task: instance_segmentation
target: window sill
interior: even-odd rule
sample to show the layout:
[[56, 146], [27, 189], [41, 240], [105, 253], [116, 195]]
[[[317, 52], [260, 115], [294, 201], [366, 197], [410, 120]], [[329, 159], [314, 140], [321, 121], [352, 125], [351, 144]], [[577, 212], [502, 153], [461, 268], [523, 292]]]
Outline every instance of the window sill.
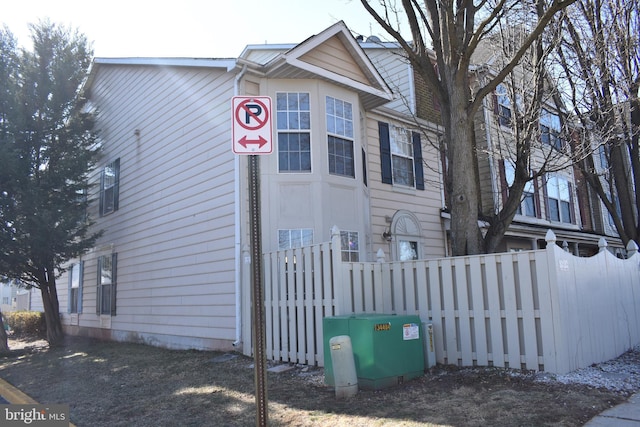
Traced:
[[415, 195], [416, 191], [415, 187], [404, 186], [399, 184], [393, 184], [392, 187], [394, 192], [399, 192], [399, 193]]

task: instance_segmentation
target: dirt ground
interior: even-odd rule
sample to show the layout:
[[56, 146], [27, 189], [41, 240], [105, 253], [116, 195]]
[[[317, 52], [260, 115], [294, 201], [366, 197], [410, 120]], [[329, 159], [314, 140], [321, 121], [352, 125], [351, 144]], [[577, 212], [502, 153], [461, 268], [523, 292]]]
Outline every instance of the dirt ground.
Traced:
[[[44, 341], [30, 339], [10, 340], [11, 355], [0, 358], [0, 377], [12, 384], [42, 403], [70, 404], [71, 421], [78, 426], [255, 426], [255, 409], [253, 360], [242, 355], [211, 352], [170, 350], [136, 344], [105, 342], [85, 338], [67, 337], [63, 348], [49, 349]], [[323, 369], [298, 366], [284, 372], [268, 374], [269, 426], [456, 426], [580, 426], [600, 412], [625, 400], [630, 392], [612, 391], [583, 385], [535, 382], [532, 375], [514, 375], [507, 370], [486, 368], [462, 369], [451, 367], [437, 367], [422, 377], [392, 388], [375, 391], [360, 390], [352, 399], [337, 399], [332, 388], [324, 386]]]

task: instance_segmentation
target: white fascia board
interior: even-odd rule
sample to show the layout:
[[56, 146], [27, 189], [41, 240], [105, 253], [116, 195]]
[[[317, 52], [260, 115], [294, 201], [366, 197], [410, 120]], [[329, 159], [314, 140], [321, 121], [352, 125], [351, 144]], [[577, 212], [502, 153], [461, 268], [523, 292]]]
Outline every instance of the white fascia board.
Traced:
[[344, 85], [351, 87], [358, 91], [369, 93], [390, 101], [393, 100], [393, 94], [390, 90], [388, 91], [382, 90], [362, 83], [339, 74], [328, 71], [325, 69], [294, 58], [288, 58], [286, 62], [292, 66], [302, 69], [320, 76], [322, 76]]
[[94, 63], [98, 65], [146, 65], [169, 66], [200, 67], [233, 69], [235, 67], [236, 61], [235, 59], [217, 59], [195, 58], [155, 58], [130, 57], [126, 58], [94, 58]]

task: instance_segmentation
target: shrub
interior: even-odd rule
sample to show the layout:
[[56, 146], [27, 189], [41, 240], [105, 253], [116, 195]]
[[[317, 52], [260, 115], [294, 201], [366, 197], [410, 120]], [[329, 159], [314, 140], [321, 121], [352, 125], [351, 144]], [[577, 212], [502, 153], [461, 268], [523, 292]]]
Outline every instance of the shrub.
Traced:
[[15, 312], [11, 312], [3, 313], [5, 319], [5, 323], [14, 334], [19, 335], [34, 335], [43, 336], [46, 332], [46, 324], [44, 314], [45, 313], [33, 311], [19, 311]]

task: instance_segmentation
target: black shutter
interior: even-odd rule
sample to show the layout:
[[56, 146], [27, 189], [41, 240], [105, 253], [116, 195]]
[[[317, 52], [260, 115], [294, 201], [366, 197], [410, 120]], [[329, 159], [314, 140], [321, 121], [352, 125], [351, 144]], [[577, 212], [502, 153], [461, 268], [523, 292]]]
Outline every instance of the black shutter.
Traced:
[[545, 209], [545, 219], [549, 221], [550, 219], [549, 199], [548, 194], [547, 188], [548, 176], [545, 174], [542, 178], [542, 190]]
[[[534, 186], [534, 199], [535, 213], [537, 218], [541, 219], [542, 217], [542, 205], [540, 201], [540, 193], [539, 178], [534, 178], [533, 182]], [[534, 176], [536, 173], [535, 169], [532, 173]]]
[[104, 209], [105, 187], [105, 170], [103, 169], [101, 173], [100, 180], [100, 190], [99, 211], [99, 216], [103, 216], [104, 214]]
[[113, 252], [112, 257], [112, 262], [111, 295], [110, 307], [111, 309], [111, 316], [116, 316], [116, 300], [117, 278], [117, 254]]
[[388, 184], [392, 184], [392, 174], [391, 153], [390, 146], [389, 127], [388, 123], [380, 122], [378, 123], [379, 131], [380, 148], [381, 164], [381, 168], [382, 182]]
[[412, 135], [413, 151], [415, 168], [415, 172], [416, 188], [419, 190], [424, 190], [425, 188], [424, 180], [423, 161], [421, 139], [420, 133], [417, 132], [413, 132]]
[[80, 261], [79, 264], [79, 284], [78, 293], [77, 300], [78, 298], [77, 307], [77, 312], [78, 314], [82, 313], [82, 304], [84, 280], [84, 261]]
[[575, 213], [575, 207], [573, 193], [573, 187], [571, 182], [568, 182], [569, 200], [570, 209], [569, 215], [570, 213], [570, 223], [575, 224], [577, 223], [577, 219]]
[[117, 158], [114, 163], [115, 179], [113, 195], [114, 198], [113, 203], [113, 210], [114, 212], [118, 210], [119, 208], [119, 188], [120, 168], [120, 158]]
[[366, 155], [366, 154], [363, 148], [361, 157], [362, 163], [362, 170], [363, 182], [365, 186], [368, 186], [367, 170]]
[[101, 305], [102, 297], [101, 299], [102, 293], [101, 275], [102, 273], [102, 257], [98, 257], [97, 268], [97, 281], [96, 304], [96, 314], [100, 317], [102, 304]]
[[508, 182], [506, 178], [506, 172], [505, 161], [504, 159], [500, 159], [498, 164], [499, 168], [499, 180], [501, 189], [502, 199], [503, 197], [502, 203], [502, 207], [504, 207], [508, 198], [509, 192], [509, 186]]

